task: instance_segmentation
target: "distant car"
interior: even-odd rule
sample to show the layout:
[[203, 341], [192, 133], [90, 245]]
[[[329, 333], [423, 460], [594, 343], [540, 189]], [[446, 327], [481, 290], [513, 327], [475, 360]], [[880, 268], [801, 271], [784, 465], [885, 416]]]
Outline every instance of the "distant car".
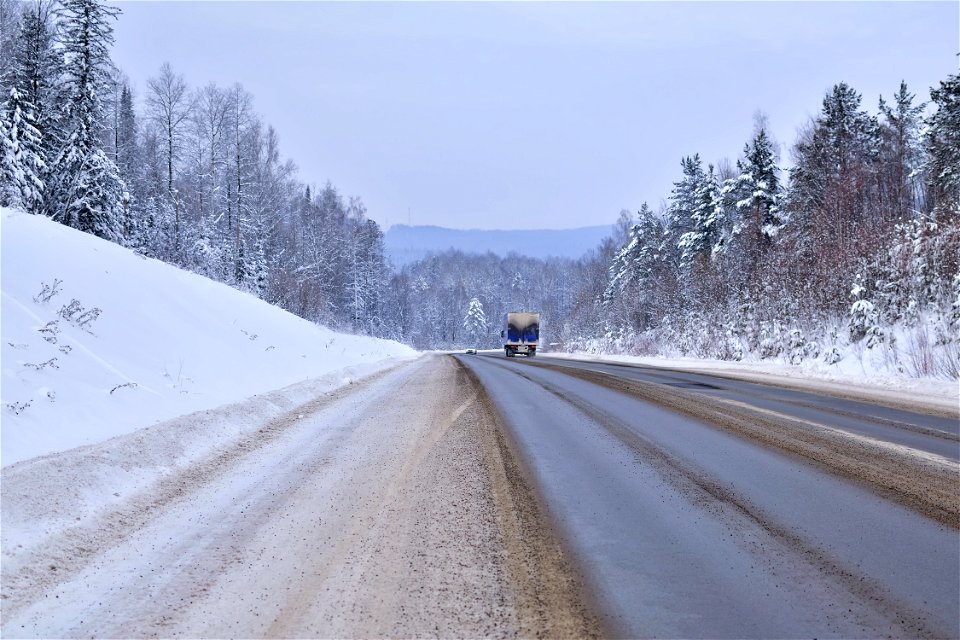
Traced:
[[476, 354], [477, 352], [478, 351], [474, 348], [470, 348], [466, 350], [466, 354]]

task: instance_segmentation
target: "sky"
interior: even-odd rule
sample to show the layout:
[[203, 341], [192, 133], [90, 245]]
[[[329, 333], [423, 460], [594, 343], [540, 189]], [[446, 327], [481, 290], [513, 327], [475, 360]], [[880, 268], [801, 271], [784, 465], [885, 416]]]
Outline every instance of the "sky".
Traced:
[[115, 24], [114, 63], [128, 75], [141, 99], [148, 79], [167, 61], [192, 87], [239, 82], [254, 96], [256, 112], [279, 133], [282, 154], [297, 164], [301, 181], [320, 186], [329, 180], [346, 196], [361, 196], [370, 217], [386, 227], [397, 222], [483, 229], [569, 228], [614, 223], [621, 209], [637, 210], [644, 201], [657, 208], [680, 177], [680, 158], [698, 152], [705, 162], [735, 161], [754, 130], [754, 114], [763, 112], [788, 164], [797, 129], [818, 113], [825, 92], [844, 81], [862, 94], [864, 107], [875, 114], [879, 95], [891, 97], [903, 79], [920, 100], [929, 100], [929, 88], [957, 71], [960, 46], [960, 2], [643, 2], [587, 3], [405, 2], [117, 2], [124, 12]]

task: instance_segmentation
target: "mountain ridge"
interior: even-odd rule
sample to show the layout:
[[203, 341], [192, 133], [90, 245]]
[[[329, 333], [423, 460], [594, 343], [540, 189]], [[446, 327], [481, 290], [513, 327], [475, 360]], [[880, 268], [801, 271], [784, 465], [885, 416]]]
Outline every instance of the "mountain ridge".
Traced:
[[515, 230], [455, 229], [433, 225], [415, 225], [393, 224], [384, 235], [385, 250], [388, 258], [398, 268], [421, 259], [429, 255], [453, 249], [471, 253], [484, 253], [491, 252], [502, 257], [512, 253], [537, 258], [559, 257], [579, 258], [613, 233], [613, 225], [588, 226], [571, 229], [535, 229]]

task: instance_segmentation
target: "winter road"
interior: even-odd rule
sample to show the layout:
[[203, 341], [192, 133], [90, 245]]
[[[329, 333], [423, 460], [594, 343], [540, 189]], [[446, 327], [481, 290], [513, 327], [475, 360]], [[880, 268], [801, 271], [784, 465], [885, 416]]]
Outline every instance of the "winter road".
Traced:
[[677, 637], [955, 637], [960, 635], [960, 574], [958, 430], [957, 417], [933, 416], [704, 375], [620, 365], [492, 356], [460, 357], [503, 413], [506, 429], [561, 536], [580, 567], [607, 629], [615, 635]]
[[[424, 357], [291, 409], [197, 465], [173, 471], [150, 490], [128, 498], [29, 549], [3, 550], [2, 631], [4, 637], [306, 637], [435, 636], [902, 637], [960, 637], [960, 439], [956, 418], [702, 375], [620, 365], [482, 356]], [[51, 486], [66, 458], [54, 456], [3, 469], [4, 519], [19, 496]]]

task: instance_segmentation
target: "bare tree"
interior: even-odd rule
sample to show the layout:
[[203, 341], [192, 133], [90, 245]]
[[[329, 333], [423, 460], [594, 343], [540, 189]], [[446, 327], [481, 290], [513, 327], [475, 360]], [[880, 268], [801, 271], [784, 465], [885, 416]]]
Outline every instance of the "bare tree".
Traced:
[[174, 164], [178, 159], [186, 122], [191, 113], [193, 105], [186, 83], [182, 76], [174, 74], [168, 62], [161, 66], [159, 77], [148, 79], [147, 105], [149, 118], [158, 126], [164, 138], [165, 152], [167, 167], [167, 192], [172, 198], [174, 189]]

